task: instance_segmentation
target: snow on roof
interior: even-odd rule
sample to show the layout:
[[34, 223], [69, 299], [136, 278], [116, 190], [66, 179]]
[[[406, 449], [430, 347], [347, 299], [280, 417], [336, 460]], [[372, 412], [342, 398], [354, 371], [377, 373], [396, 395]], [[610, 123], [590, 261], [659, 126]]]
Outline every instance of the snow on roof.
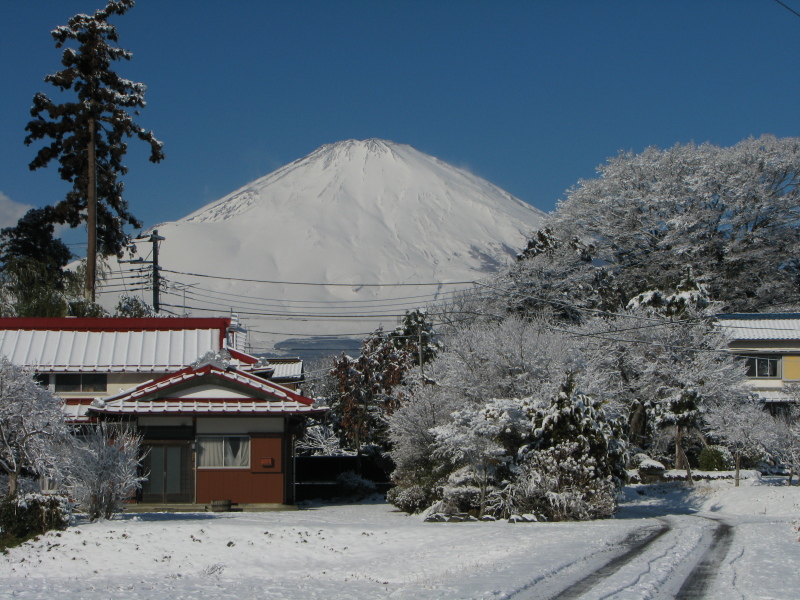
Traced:
[[218, 351], [224, 347], [229, 320], [225, 319], [0, 319], [0, 353], [14, 364], [30, 367], [42, 372], [168, 372], [182, 369], [210, 351]]
[[716, 316], [719, 324], [732, 341], [739, 340], [800, 340], [800, 313], [781, 313], [767, 314], [744, 313], [740, 314], [726, 314]]
[[120, 403], [109, 404], [103, 408], [91, 407], [90, 410], [107, 414], [151, 415], [156, 414], [183, 415], [213, 414], [252, 415], [279, 415], [321, 412], [318, 408], [294, 402], [281, 401], [228, 399], [210, 400], [201, 400], [177, 398], [170, 398], [158, 400], [138, 400]]
[[[90, 411], [108, 414], [188, 414], [211, 413], [290, 414], [319, 412], [323, 410], [314, 405], [313, 400], [275, 383], [233, 368], [221, 368], [211, 363], [195, 369], [189, 368], [153, 381], [147, 382], [105, 400], [95, 400]], [[193, 389], [191, 395], [186, 394], [186, 388]], [[229, 395], [232, 389], [239, 393], [234, 396]], [[182, 397], [175, 397], [176, 392], [182, 392]]]
[[775, 389], [776, 390], [754, 390], [754, 393], [758, 395], [760, 399], [767, 403], [787, 403], [796, 401], [796, 399], [784, 391]]
[[298, 358], [292, 358], [280, 359], [270, 358], [268, 364], [274, 371], [270, 378], [280, 380], [300, 380], [303, 376], [303, 361]]

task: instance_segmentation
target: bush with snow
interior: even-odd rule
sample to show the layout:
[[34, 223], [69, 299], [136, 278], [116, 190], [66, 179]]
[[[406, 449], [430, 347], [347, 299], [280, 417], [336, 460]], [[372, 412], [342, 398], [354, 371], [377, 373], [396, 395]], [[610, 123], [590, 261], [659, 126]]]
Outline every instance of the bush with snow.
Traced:
[[101, 518], [109, 519], [116, 513], [121, 512], [125, 503], [140, 487], [145, 478], [140, 474], [141, 460], [140, 450], [141, 436], [129, 429], [122, 427], [114, 427], [104, 422], [90, 428], [76, 439], [71, 449], [70, 464], [62, 475], [64, 479], [64, 485], [80, 507], [92, 521]]
[[727, 447], [718, 445], [713, 445], [702, 449], [698, 459], [698, 465], [701, 471], [727, 471], [732, 469], [735, 465], [733, 456]]
[[58, 495], [45, 495], [38, 493], [25, 493], [13, 497], [9, 496], [0, 501], [0, 539], [24, 539], [31, 536], [41, 534], [52, 529], [64, 529], [70, 522], [72, 505], [66, 497]]
[[[465, 405], [450, 414], [448, 422], [429, 429], [431, 440], [428, 457], [432, 462], [430, 471], [439, 475], [439, 479], [428, 478], [429, 489], [421, 488], [417, 483], [416, 498], [432, 499], [437, 513], [470, 513], [480, 517], [508, 518], [512, 515], [532, 514], [543, 520], [576, 520], [611, 516], [616, 508], [616, 493], [625, 479], [626, 442], [619, 423], [614, 419], [607, 418], [600, 402], [577, 392], [574, 374], [569, 374], [558, 392], [547, 401], [537, 401], [530, 397], [521, 399], [494, 399], [483, 405]], [[408, 483], [389, 497], [398, 507], [408, 510], [410, 504], [401, 505], [398, 501], [412, 484]]]

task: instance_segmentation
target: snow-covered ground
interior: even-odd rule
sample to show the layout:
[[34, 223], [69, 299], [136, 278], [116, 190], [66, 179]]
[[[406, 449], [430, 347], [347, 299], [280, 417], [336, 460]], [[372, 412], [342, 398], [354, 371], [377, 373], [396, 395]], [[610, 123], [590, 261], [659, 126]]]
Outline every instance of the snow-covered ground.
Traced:
[[[130, 514], [111, 521], [77, 524], [14, 549], [0, 559], [0, 598], [145, 598], [177, 600], [187, 598], [493, 598], [653, 598], [698, 597], [736, 599], [797, 597], [800, 586], [800, 544], [793, 523], [800, 510], [800, 489], [754, 479], [735, 489], [730, 481], [697, 484], [691, 491], [677, 484], [628, 487], [621, 512], [614, 519], [584, 523], [517, 523], [500, 522], [426, 523], [418, 516], [407, 516], [382, 501], [333, 505], [308, 504], [298, 511], [260, 513]], [[685, 578], [704, 570], [711, 578], [693, 577], [688, 589], [680, 591]]]

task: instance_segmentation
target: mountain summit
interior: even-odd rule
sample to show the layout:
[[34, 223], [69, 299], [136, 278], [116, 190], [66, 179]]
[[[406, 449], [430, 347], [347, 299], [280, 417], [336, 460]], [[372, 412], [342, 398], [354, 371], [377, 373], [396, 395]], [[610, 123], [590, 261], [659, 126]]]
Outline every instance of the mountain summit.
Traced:
[[[301, 301], [326, 302], [385, 297], [383, 288], [360, 288], [377, 284], [469, 281], [480, 278], [510, 262], [546, 215], [477, 176], [404, 145], [376, 139], [349, 140], [327, 145], [178, 220], [158, 225], [159, 234], [167, 239], [161, 246], [161, 265], [168, 270], [261, 280], [349, 285], [353, 287], [297, 286], [276, 286], [246, 293], [285, 300], [285, 307]], [[230, 291], [232, 285], [224, 280], [204, 279], [199, 287]], [[317, 333], [334, 333], [329, 323], [317, 323]], [[224, 307], [236, 303], [232, 301], [219, 301]], [[200, 306], [197, 299], [186, 305]], [[352, 324], [337, 329], [353, 330]], [[300, 327], [311, 332], [314, 327]]]

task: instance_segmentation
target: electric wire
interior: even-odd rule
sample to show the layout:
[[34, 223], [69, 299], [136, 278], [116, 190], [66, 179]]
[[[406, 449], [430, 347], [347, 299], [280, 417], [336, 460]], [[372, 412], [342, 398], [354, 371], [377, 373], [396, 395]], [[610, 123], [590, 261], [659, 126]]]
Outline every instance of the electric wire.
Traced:
[[800, 17], [800, 12], [797, 11], [793, 9], [780, 0], [773, 0], [777, 3], [796, 16]]
[[231, 277], [178, 271], [167, 269], [162, 269], [163, 272], [187, 276], [245, 282], [298, 286], [339, 287], [359, 288], [368, 287], [423, 287], [434, 286], [467, 285], [474, 284], [474, 281], [438, 282], [432, 282], [410, 283], [406, 282], [396, 283], [330, 283], [308, 282], [293, 282], [285, 281], [265, 280]]

